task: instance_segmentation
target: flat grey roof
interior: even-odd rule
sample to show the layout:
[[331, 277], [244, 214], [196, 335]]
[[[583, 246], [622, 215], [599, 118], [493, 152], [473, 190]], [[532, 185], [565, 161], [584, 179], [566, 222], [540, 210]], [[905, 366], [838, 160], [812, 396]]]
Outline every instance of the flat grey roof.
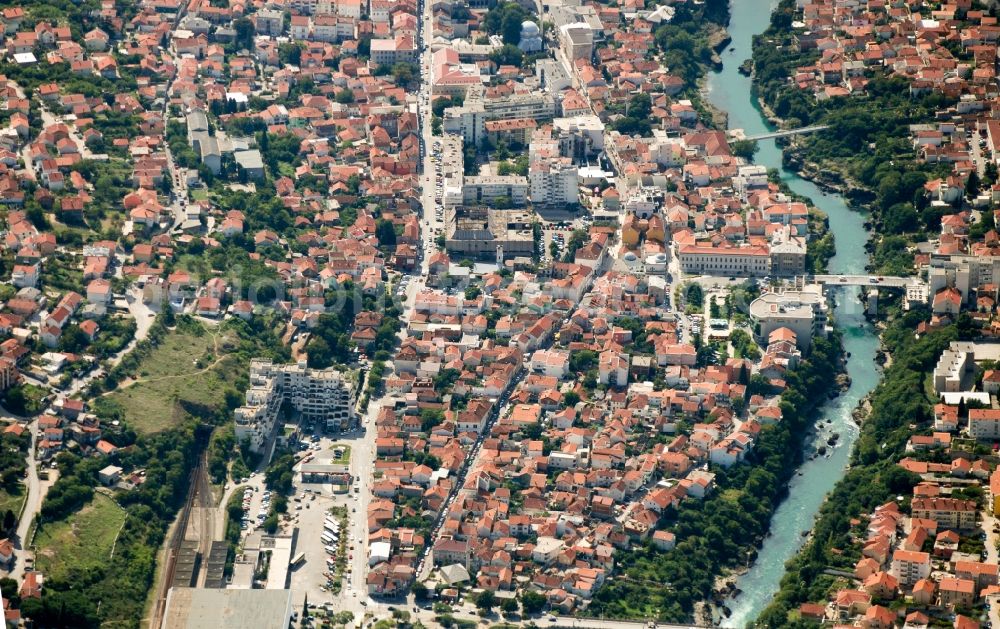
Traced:
[[349, 465], [341, 464], [308, 463], [301, 464], [300, 472], [304, 474], [328, 474], [345, 473], [349, 471]]
[[167, 629], [241, 629], [252, 627], [284, 628], [288, 626], [292, 609], [292, 595], [290, 590], [240, 589], [202, 589], [173, 587], [169, 590], [163, 626]]
[[254, 149], [235, 152], [234, 157], [237, 163], [244, 169], [259, 169], [263, 168], [263, 164], [262, 157], [259, 151]]

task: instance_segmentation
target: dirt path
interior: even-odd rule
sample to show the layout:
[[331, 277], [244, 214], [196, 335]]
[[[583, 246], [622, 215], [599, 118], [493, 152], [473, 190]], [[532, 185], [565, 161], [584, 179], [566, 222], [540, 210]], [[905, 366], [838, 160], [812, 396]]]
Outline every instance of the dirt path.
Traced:
[[[215, 368], [216, 366], [229, 357], [228, 354], [219, 356], [209, 365], [199, 370], [192, 372], [149, 378], [144, 378], [130, 379], [121, 383], [115, 389], [102, 393], [102, 397], [117, 391], [131, 387], [138, 384], [150, 383], [189, 377], [193, 375], [201, 375]], [[213, 354], [219, 355], [219, 343], [218, 332], [213, 335]]]

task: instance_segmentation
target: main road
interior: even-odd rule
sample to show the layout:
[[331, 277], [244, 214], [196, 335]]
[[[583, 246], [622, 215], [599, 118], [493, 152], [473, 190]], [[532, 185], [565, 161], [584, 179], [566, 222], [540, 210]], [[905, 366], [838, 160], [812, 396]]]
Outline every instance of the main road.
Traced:
[[8, 576], [20, 583], [25, 571], [25, 551], [29, 542], [28, 537], [34, 517], [39, 513], [44, 495], [55, 479], [51, 479], [43, 485], [38, 472], [38, 463], [35, 452], [38, 436], [38, 425], [37, 418], [33, 418], [27, 425], [31, 437], [30, 444], [26, 460], [27, 464], [27, 475], [25, 485], [27, 493], [24, 506], [19, 520], [14, 541], [15, 548], [21, 552]]
[[[396, 400], [385, 391], [380, 397], [373, 398], [359, 419], [361, 434], [359, 439], [352, 441], [351, 472], [357, 483], [356, 510], [349, 519], [349, 547], [353, 556], [350, 561], [351, 573], [347, 580], [344, 595], [339, 602], [339, 609], [352, 611], [359, 618], [370, 612], [377, 618], [388, 615], [387, 604], [369, 598], [367, 587], [368, 561], [368, 547], [367, 512], [372, 500], [371, 492], [376, 455], [375, 440], [377, 436], [376, 421], [379, 410], [386, 404], [393, 404]], [[399, 333], [400, 343], [407, 338], [407, 325], [413, 313], [417, 294], [423, 289], [429, 269], [429, 258], [435, 249], [433, 227], [435, 168], [430, 158], [432, 141], [429, 79], [430, 65], [430, 50], [421, 55], [422, 80], [416, 103], [421, 130], [423, 170], [419, 178], [421, 189], [422, 218], [420, 222], [422, 243], [419, 251], [420, 267], [417, 274], [403, 274], [398, 281], [406, 281], [404, 291], [392, 294], [399, 299], [403, 326]], [[418, 47], [429, 32], [430, 8], [421, 0], [417, 5], [423, 17], [418, 32]], [[387, 373], [391, 373], [395, 366], [389, 360], [386, 364]]]

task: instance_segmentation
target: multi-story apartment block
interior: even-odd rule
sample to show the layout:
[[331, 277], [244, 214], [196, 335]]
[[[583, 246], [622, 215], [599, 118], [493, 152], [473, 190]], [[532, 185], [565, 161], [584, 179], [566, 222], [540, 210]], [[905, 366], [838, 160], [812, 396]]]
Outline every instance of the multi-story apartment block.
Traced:
[[354, 417], [354, 396], [353, 385], [346, 381], [342, 373], [332, 368], [324, 369], [315, 369], [307, 367], [304, 361], [288, 365], [276, 365], [267, 360], [257, 359], [251, 361], [250, 386], [246, 393], [246, 403], [235, 411], [237, 441], [247, 440], [254, 451], [260, 451], [272, 433], [283, 403], [288, 402], [294, 410], [300, 413], [302, 420], [324, 422], [327, 430], [339, 430], [349, 425]]
[[931, 566], [929, 553], [899, 549], [893, 553], [890, 573], [899, 580], [900, 584], [911, 585], [924, 578], [929, 577]]
[[271, 9], [262, 9], [256, 13], [254, 17], [255, 23], [255, 30], [257, 34], [275, 36], [282, 34], [284, 25], [284, 16], [283, 12]]
[[400, 35], [394, 38], [376, 39], [371, 40], [370, 51], [372, 60], [378, 65], [392, 65], [396, 63], [414, 63], [417, 59], [417, 50], [412, 36], [406, 35]]
[[970, 436], [978, 440], [995, 440], [1000, 438], [1000, 410], [990, 409], [969, 409], [968, 424], [968, 431]]
[[724, 275], [762, 277], [770, 274], [770, 253], [766, 246], [725, 247], [697, 244], [686, 244], [678, 247], [678, 255], [683, 273], [693, 274]]
[[966, 344], [953, 344], [941, 354], [933, 372], [934, 389], [937, 393], [954, 392], [962, 391], [969, 382], [971, 373], [974, 369], [974, 350]]
[[355, 23], [353, 18], [334, 15], [324, 14], [315, 16], [312, 21], [312, 32], [311, 39], [322, 42], [340, 42], [353, 36], [355, 28]]
[[530, 197], [532, 204], [556, 206], [575, 205], [579, 202], [578, 177], [578, 168], [567, 158], [560, 158], [551, 160], [541, 159], [531, 164], [529, 172]]
[[499, 199], [508, 199], [513, 205], [518, 206], [526, 204], [528, 193], [528, 182], [526, 178], [518, 175], [482, 175], [465, 177], [462, 190], [463, 203], [467, 205], [478, 205], [493, 202]]
[[950, 498], [914, 498], [911, 503], [912, 517], [929, 519], [935, 521], [940, 528], [948, 529], [967, 530], [974, 528], [976, 524], [977, 508], [975, 501]]
[[551, 94], [538, 92], [513, 94], [498, 98], [486, 99], [481, 86], [469, 87], [465, 103], [461, 106], [447, 108], [444, 113], [443, 124], [444, 131], [461, 135], [465, 144], [477, 145], [485, 135], [485, 122], [492, 120], [502, 120], [530, 118], [538, 122], [552, 119], [555, 114], [555, 100]]

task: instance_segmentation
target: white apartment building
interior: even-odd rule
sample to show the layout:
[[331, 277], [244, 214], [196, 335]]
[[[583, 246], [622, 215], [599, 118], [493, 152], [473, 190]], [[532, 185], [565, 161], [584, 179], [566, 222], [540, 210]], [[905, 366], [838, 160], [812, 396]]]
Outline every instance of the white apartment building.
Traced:
[[981, 285], [1000, 283], [1000, 256], [978, 256], [962, 254], [931, 254], [928, 272], [929, 295], [935, 295], [943, 288], [951, 286], [958, 290], [962, 294], [963, 300], [968, 301], [971, 297], [971, 291]]
[[985, 440], [994, 441], [1000, 438], [1000, 410], [992, 409], [969, 409], [968, 422], [968, 431], [970, 436], [978, 440]]
[[371, 59], [378, 65], [392, 65], [396, 63], [414, 63], [417, 59], [417, 50], [413, 38], [408, 35], [402, 35], [389, 39], [373, 39], [370, 44]]
[[969, 344], [952, 343], [950, 347], [942, 353], [933, 371], [934, 390], [939, 394], [964, 391], [963, 383], [974, 368], [974, 352]]
[[354, 418], [354, 396], [353, 385], [344, 379], [344, 374], [332, 368], [314, 369], [307, 367], [304, 359], [295, 364], [277, 365], [265, 359], [255, 359], [251, 361], [250, 386], [245, 395], [245, 404], [235, 410], [235, 436], [238, 441], [248, 440], [252, 451], [260, 452], [273, 432], [282, 404], [287, 401], [307, 421], [325, 422], [326, 430], [339, 430], [348, 426]]
[[577, 158], [583, 158], [599, 153], [604, 150], [604, 136], [605, 124], [595, 115], [580, 115], [578, 116], [555, 118], [552, 123], [553, 135], [559, 142], [561, 155]]
[[765, 188], [769, 184], [767, 169], [764, 165], [747, 165], [739, 167], [737, 176], [733, 178], [733, 187], [744, 199], [749, 190], [759, 188]]
[[553, 118], [556, 110], [554, 98], [550, 94], [538, 92], [514, 94], [496, 99], [489, 99], [484, 101], [486, 115], [488, 120], [526, 118], [531, 118], [537, 121], [544, 120], [549, 120]]
[[548, 160], [541, 159], [531, 163], [529, 171], [530, 199], [533, 204], [540, 205], [558, 206], [575, 205], [579, 202], [578, 177], [578, 167], [567, 158]]
[[927, 578], [930, 574], [931, 565], [929, 553], [898, 549], [894, 551], [891, 564], [890, 573], [898, 579], [901, 585], [911, 586], [921, 579]]
[[312, 34], [311, 39], [322, 42], [335, 43], [353, 37], [354, 33], [355, 25], [354, 19], [335, 15], [324, 14], [315, 16], [312, 20]]
[[281, 35], [283, 31], [284, 16], [283, 12], [271, 9], [263, 9], [254, 14], [255, 28], [256, 34], [261, 35], [269, 35], [274, 36]]
[[308, 15], [295, 15], [291, 17], [289, 28], [289, 35], [292, 40], [303, 40], [308, 38], [311, 31], [311, 21]]
[[529, 365], [533, 372], [555, 377], [562, 378], [569, 374], [570, 355], [569, 351], [565, 350], [555, 349], [545, 350], [543, 349], [535, 351], [531, 358]]
[[796, 334], [798, 346], [804, 349], [809, 347], [813, 335], [825, 336], [828, 316], [828, 304], [820, 284], [806, 285], [802, 290], [764, 293], [750, 304], [749, 310], [758, 340], [765, 343], [772, 331], [781, 328], [788, 328]]
[[538, 122], [552, 119], [555, 114], [555, 102], [552, 94], [537, 92], [522, 94], [516, 94], [494, 99], [485, 99], [480, 86], [470, 87], [465, 102], [461, 107], [448, 107], [444, 112], [442, 127], [445, 132], [461, 135], [465, 144], [478, 144], [485, 135], [485, 122], [491, 120], [500, 120], [530, 118]]
[[467, 205], [478, 205], [495, 201], [502, 198], [507, 198], [515, 205], [525, 205], [528, 197], [528, 182], [527, 178], [517, 175], [495, 176], [487, 176], [470, 176], [464, 178], [462, 189], [463, 203]]
[[[288, 5], [289, 9], [301, 14], [312, 15], [318, 12], [318, 5], [321, 3], [317, 0], [290, 0]], [[329, 1], [324, 3], [329, 5]]]

